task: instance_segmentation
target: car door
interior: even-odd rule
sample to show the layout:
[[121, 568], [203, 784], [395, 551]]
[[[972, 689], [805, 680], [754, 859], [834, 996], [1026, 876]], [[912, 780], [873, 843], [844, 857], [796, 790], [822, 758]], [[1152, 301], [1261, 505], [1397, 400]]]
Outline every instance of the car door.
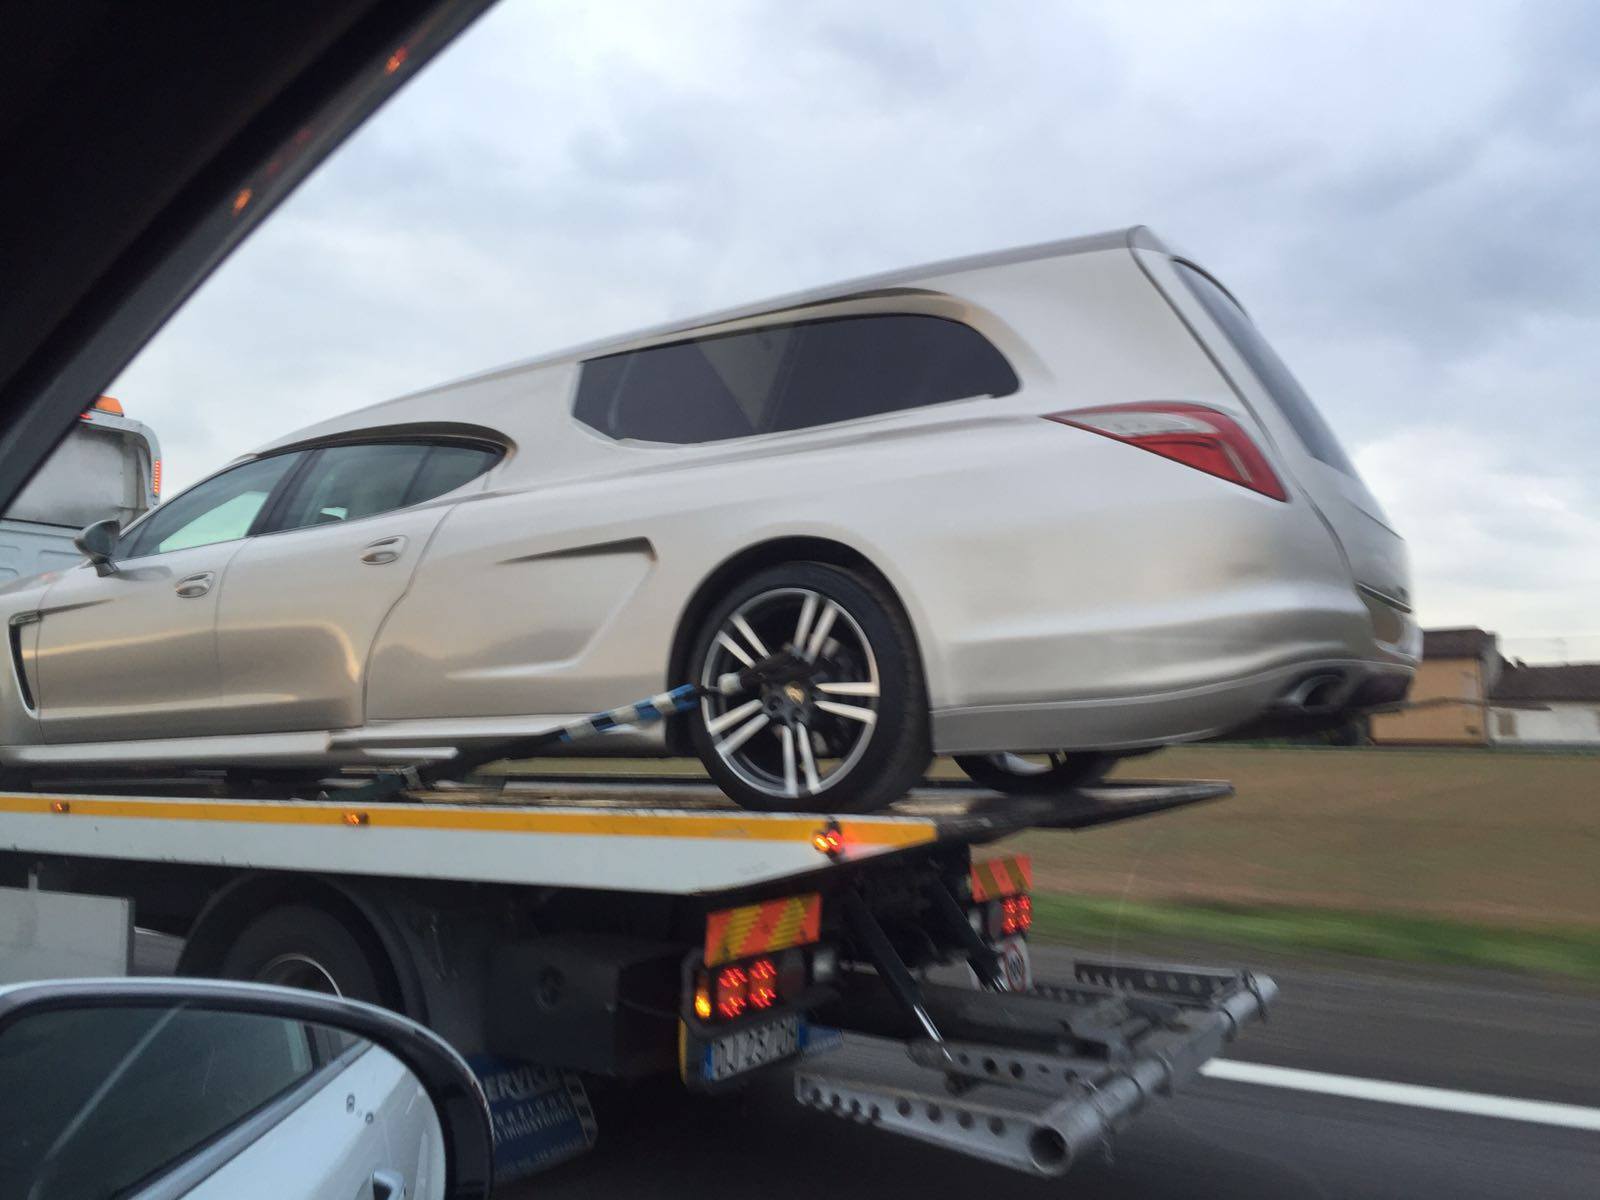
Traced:
[[379, 1046], [357, 1047], [330, 1065], [338, 1071], [292, 1112], [183, 1196], [188, 1200], [279, 1200], [285, 1196], [312, 1200], [422, 1200], [438, 1193], [444, 1179], [444, 1147], [437, 1116], [420, 1082], [395, 1058]]
[[476, 444], [418, 441], [372, 441], [322, 447], [297, 477], [265, 530], [230, 561], [217, 612], [222, 711], [234, 732], [270, 732], [350, 728], [363, 722], [367, 656], [383, 620], [406, 590], [426, 546], [459, 491], [498, 461], [499, 449]]
[[218, 710], [218, 661], [215, 631], [219, 584], [227, 567], [263, 515], [272, 496], [297, 465], [298, 455], [284, 454], [244, 463], [210, 478], [157, 509], [125, 534], [108, 575], [85, 563], [66, 571], [44, 596], [39, 610], [36, 659], [37, 701], [43, 740], [54, 743], [197, 736], [220, 732], [225, 724]]

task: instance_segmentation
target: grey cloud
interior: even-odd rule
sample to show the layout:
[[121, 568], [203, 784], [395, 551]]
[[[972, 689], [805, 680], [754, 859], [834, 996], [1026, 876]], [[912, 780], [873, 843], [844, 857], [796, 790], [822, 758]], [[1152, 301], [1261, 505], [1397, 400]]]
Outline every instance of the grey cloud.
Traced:
[[[1457, 5], [1443, 21], [1433, 4], [1082, 5], [923, 3], [703, 4], [692, 21], [665, 5], [504, 2], [346, 147], [206, 288], [119, 385], [130, 408], [159, 426], [178, 480], [254, 443], [329, 413], [608, 333], [860, 273], [1145, 220], [1194, 253], [1241, 295], [1355, 448], [1391, 443], [1397, 429], [1475, 429], [1493, 438], [1493, 462], [1452, 443], [1432, 477], [1491, 471], [1470, 528], [1478, 559], [1425, 557], [1432, 588], [1472, 585], [1522, 553], [1560, 559], [1550, 540], [1600, 504], [1585, 486], [1600, 426], [1594, 395], [1600, 357], [1600, 239], [1595, 232], [1598, 8], [1590, 3]], [[1494, 493], [1540, 476], [1565, 481], [1566, 525]], [[1405, 504], [1413, 542], [1455, 544], [1451, 519], [1414, 495]], [[1407, 470], [1405, 454], [1374, 459], [1383, 471]]]

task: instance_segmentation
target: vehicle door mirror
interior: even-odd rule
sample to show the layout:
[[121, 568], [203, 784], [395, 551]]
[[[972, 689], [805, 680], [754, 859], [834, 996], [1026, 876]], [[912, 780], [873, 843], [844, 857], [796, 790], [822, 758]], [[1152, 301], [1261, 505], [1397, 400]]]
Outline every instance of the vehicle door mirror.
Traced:
[[112, 558], [121, 530], [119, 521], [115, 518], [107, 518], [85, 527], [73, 540], [74, 547], [87, 557], [99, 575], [104, 576], [114, 573], [116, 568]]
[[291, 1196], [372, 1197], [376, 1200], [481, 1200], [492, 1193], [492, 1129], [485, 1099], [470, 1068], [453, 1049], [423, 1026], [375, 1006], [287, 988], [197, 980], [107, 979], [28, 983], [0, 989], [0, 1196], [99, 1196], [220, 1198], [248, 1191]]

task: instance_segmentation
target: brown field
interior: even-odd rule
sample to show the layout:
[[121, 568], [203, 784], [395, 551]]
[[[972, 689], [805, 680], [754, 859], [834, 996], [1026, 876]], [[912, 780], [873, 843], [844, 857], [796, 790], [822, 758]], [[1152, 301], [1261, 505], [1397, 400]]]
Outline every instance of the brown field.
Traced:
[[[1219, 778], [1233, 780], [1239, 793], [1229, 800], [1086, 832], [1031, 832], [1005, 844], [1034, 855], [1037, 890], [1098, 897], [1332, 909], [1448, 918], [1510, 926], [1600, 927], [1600, 756], [1434, 749], [1286, 749], [1218, 745], [1176, 748], [1125, 762], [1116, 775], [1131, 778]], [[546, 759], [520, 765], [533, 770], [702, 774], [698, 763], [673, 760]], [[959, 778], [954, 765], [941, 759], [932, 773]]]
[[1036, 890], [1147, 901], [1200, 901], [1423, 915], [1520, 926], [1600, 927], [1600, 757], [1456, 750], [1305, 750], [1213, 746], [1179, 748], [1123, 763], [1118, 776], [1148, 778], [1226, 778], [1237, 784], [1235, 799], [1078, 834], [1029, 832], [1006, 844], [1034, 855]]

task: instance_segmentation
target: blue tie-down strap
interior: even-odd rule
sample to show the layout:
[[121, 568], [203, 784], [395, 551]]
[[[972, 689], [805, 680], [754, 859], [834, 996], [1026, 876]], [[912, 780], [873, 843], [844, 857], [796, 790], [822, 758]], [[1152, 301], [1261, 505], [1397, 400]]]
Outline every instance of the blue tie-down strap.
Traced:
[[525, 1061], [481, 1053], [466, 1058], [484, 1090], [492, 1120], [496, 1184], [538, 1172], [589, 1151], [596, 1141], [597, 1127], [582, 1081], [575, 1073], [536, 1066]]
[[621, 727], [646, 725], [691, 708], [703, 693], [701, 688], [688, 684], [657, 695], [649, 699], [610, 710], [569, 725], [560, 731], [560, 740], [567, 742], [575, 741]]

